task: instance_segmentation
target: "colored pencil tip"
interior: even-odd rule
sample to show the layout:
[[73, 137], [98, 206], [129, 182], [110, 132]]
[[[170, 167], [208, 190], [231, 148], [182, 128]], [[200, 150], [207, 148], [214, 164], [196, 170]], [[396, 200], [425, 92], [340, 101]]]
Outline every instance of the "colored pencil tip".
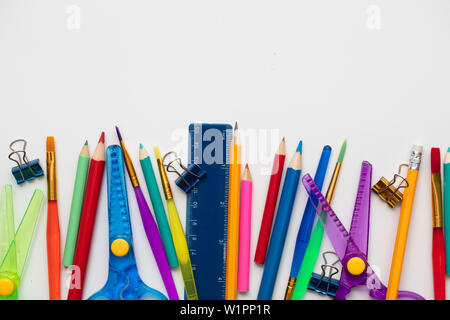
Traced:
[[86, 140], [84, 145], [87, 146], [88, 144], [88, 140]]
[[118, 126], [115, 126], [116, 131], [119, 141], [122, 141], [122, 137], [119, 129]]
[[296, 152], [300, 152], [298, 153], [302, 154], [302, 141], [301, 139], [297, 147]]
[[282, 142], [285, 142], [285, 137], [283, 137]]
[[438, 174], [440, 173], [441, 163], [440, 149], [438, 148], [432, 148], [431, 151], [431, 173], [434, 174]]
[[105, 134], [106, 133], [102, 132], [99, 140], [98, 143], [105, 143]]
[[236, 120], [234, 130], [238, 130], [238, 124]]
[[140, 150], [141, 149], [143, 149], [143, 144], [141, 142], [139, 145]]
[[245, 169], [249, 169], [248, 163], [247, 164], [246, 162]]
[[54, 152], [55, 150], [55, 144], [54, 137], [52, 136], [48, 136], [46, 140], [46, 144], [47, 152]]
[[347, 143], [347, 139], [345, 139], [341, 147], [337, 163], [342, 163], [343, 161], [346, 150]]

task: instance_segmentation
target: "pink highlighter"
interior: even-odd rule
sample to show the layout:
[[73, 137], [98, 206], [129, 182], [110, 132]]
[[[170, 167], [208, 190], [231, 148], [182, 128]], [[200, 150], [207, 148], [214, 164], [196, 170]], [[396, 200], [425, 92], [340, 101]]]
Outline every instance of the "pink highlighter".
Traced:
[[239, 245], [238, 268], [238, 292], [249, 292], [249, 272], [250, 254], [251, 232], [251, 219], [252, 197], [252, 179], [249, 168], [247, 164], [244, 170], [241, 181], [240, 200], [240, 212]]

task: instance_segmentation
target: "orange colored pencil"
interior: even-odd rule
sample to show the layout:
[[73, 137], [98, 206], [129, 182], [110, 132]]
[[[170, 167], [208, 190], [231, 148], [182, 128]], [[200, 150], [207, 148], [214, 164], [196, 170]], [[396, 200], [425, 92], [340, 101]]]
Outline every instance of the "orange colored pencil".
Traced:
[[48, 192], [47, 196], [48, 198], [47, 221], [47, 252], [48, 270], [49, 292], [50, 300], [60, 300], [60, 283], [61, 277], [60, 268], [61, 264], [60, 233], [57, 199], [56, 161], [55, 154], [55, 144], [54, 137], [47, 137], [46, 145], [47, 151], [46, 155], [47, 163], [47, 184]]
[[229, 188], [228, 211], [227, 241], [226, 260], [225, 298], [225, 300], [235, 300], [237, 295], [238, 258], [239, 240], [239, 224], [240, 202], [241, 159], [241, 147], [238, 135], [238, 127], [236, 122], [234, 130], [230, 153], [230, 165]]

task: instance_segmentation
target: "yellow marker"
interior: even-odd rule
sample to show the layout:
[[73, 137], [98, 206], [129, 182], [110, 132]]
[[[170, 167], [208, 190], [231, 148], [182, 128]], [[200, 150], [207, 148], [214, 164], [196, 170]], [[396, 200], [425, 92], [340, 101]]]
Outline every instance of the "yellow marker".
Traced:
[[169, 219], [169, 224], [171, 231], [176, 254], [178, 259], [185, 287], [187, 300], [198, 300], [198, 297], [189, 254], [186, 238], [184, 232], [177, 209], [174, 202], [172, 192], [168, 178], [164, 168], [163, 160], [161, 157], [160, 151], [158, 147], [154, 147], [154, 150], [164, 192], [167, 204]]
[[386, 300], [396, 300], [398, 292], [402, 268], [408, 233], [410, 219], [412, 211], [419, 169], [422, 153], [422, 146], [414, 146], [411, 152], [409, 167], [406, 179], [408, 182], [409, 186], [405, 189], [400, 214], [394, 250], [386, 296]]

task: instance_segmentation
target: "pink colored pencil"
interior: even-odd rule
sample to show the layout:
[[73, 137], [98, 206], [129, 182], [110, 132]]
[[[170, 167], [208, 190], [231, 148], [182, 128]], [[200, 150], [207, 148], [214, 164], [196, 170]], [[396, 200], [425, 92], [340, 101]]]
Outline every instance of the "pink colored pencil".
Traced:
[[249, 168], [247, 163], [241, 180], [240, 201], [240, 212], [239, 245], [238, 268], [238, 292], [249, 292], [249, 272], [250, 254], [251, 232], [251, 219], [252, 197], [252, 179]]

